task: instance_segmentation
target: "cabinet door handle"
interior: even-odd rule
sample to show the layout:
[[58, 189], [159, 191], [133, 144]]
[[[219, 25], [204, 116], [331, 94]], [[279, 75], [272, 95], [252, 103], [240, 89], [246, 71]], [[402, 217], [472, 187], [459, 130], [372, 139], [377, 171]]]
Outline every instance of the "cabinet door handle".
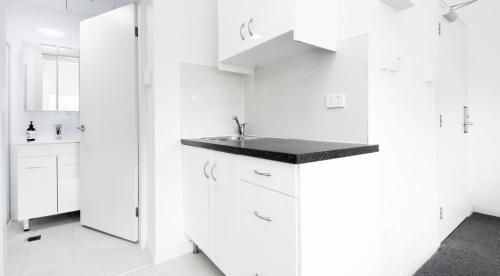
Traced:
[[252, 27], [254, 22], [254, 18], [251, 18], [248, 23], [248, 29], [250, 36], [252, 36], [253, 38], [254, 34], [254, 30], [253, 32]]
[[203, 172], [206, 178], [209, 179], [209, 175], [207, 174], [206, 169], [210, 162], [208, 161], [204, 164], [203, 171]]
[[246, 38], [243, 31], [244, 29], [245, 27], [246, 29], [246, 25], [247, 24], [243, 23], [242, 24], [240, 27], [240, 36], [242, 40], [246, 40]]
[[46, 167], [27, 167], [26, 169], [28, 170], [37, 169], [43, 169]]
[[259, 215], [258, 211], [254, 211], [254, 214], [257, 218], [270, 222], [273, 220], [269, 217], [267, 217]]
[[214, 170], [216, 166], [216, 164], [214, 163], [211, 170], [211, 175], [213, 180], [216, 181], [217, 181], [217, 180], [214, 175]]
[[267, 173], [259, 172], [258, 170], [254, 170], [254, 173], [261, 176], [271, 177], [272, 176], [271, 173]]

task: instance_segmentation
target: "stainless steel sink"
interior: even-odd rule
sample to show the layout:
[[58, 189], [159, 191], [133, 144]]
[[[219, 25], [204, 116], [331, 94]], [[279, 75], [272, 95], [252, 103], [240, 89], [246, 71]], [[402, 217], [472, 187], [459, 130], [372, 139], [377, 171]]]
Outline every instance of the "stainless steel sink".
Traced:
[[212, 137], [202, 138], [202, 140], [215, 141], [243, 141], [252, 140], [261, 139], [261, 137], [245, 136], [243, 137], [235, 136], [226, 136], [222, 137]]

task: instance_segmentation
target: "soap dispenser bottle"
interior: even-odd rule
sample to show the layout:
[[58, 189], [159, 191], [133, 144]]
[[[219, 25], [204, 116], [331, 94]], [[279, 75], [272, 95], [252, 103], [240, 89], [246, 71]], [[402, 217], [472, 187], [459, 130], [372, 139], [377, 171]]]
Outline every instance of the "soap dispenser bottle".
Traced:
[[29, 127], [28, 128], [26, 132], [27, 141], [30, 142], [34, 142], [36, 138], [36, 130], [33, 125], [33, 121], [30, 121]]

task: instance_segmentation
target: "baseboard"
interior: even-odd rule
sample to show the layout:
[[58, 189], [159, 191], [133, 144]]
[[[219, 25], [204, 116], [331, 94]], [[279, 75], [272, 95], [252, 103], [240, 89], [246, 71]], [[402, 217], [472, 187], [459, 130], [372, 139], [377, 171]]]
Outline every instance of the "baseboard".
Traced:
[[431, 258], [438, 249], [439, 247], [439, 243], [435, 242], [434, 244], [427, 246], [419, 252], [413, 260], [412, 260], [400, 269], [396, 275], [401, 276], [407, 276], [414, 275], [417, 270]]
[[155, 254], [151, 254], [153, 255], [154, 266], [155, 265], [168, 261], [172, 260], [181, 256], [192, 252], [193, 246], [191, 241], [187, 241], [182, 243], [164, 250], [157, 252]]

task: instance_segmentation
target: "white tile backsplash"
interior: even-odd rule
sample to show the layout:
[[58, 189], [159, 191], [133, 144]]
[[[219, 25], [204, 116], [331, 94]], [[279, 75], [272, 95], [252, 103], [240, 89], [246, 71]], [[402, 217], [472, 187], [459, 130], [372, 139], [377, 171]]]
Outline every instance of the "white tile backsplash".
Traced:
[[213, 67], [189, 64], [182, 64], [180, 69], [181, 75], [182, 111], [182, 136], [185, 138], [194, 138], [225, 135], [236, 135], [235, 123], [232, 119], [234, 114], [239, 117], [240, 121], [244, 121], [244, 113], [243, 109], [244, 103], [244, 80], [243, 75], [219, 71], [217, 68]]

